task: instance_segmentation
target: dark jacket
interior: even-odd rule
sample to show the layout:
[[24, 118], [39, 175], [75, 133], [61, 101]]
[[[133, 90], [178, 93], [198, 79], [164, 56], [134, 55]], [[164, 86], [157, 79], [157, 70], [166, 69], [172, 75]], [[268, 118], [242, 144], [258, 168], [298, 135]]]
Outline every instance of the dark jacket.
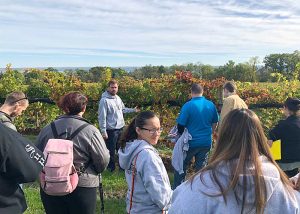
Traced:
[[[78, 186], [83, 187], [97, 187], [99, 184], [99, 179], [98, 174], [104, 170], [108, 164], [109, 160], [109, 152], [106, 147], [105, 143], [98, 129], [94, 126], [90, 124], [78, 133], [77, 136], [72, 139], [74, 146], [73, 145], [74, 164], [77, 169], [81, 168], [82, 165], [87, 168], [84, 172], [79, 178]], [[54, 122], [59, 136], [63, 133], [71, 135], [77, 129], [82, 125], [89, 122], [81, 117], [74, 115], [64, 115], [59, 117]], [[43, 151], [49, 139], [54, 138], [50, 124], [42, 129], [37, 139], [37, 147]], [[62, 136], [63, 139], [64, 134]]]
[[18, 184], [23, 183], [32, 182], [36, 180], [44, 164], [44, 157], [41, 151], [38, 150], [31, 142], [26, 139], [21, 135], [15, 131], [7, 127], [0, 123], [0, 213], [7, 214], [16, 214], [23, 213], [27, 207], [23, 191]]
[[290, 116], [284, 120], [279, 121], [279, 123], [269, 132], [269, 136], [271, 140], [275, 141], [280, 139], [281, 141], [281, 151], [282, 159], [278, 162], [289, 163], [299, 161], [300, 161], [300, 117], [298, 117], [293, 115], [291, 116]]

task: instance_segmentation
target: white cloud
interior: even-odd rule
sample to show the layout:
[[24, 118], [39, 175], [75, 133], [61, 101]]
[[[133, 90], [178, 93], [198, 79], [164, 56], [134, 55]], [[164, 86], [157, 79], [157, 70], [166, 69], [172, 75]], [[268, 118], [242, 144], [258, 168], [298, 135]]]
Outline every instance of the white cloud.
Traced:
[[[195, 59], [195, 56], [199, 56], [199, 60], [206, 54], [213, 54], [215, 58], [219, 57], [224, 59], [224, 52], [233, 57], [238, 55], [242, 58], [258, 55], [262, 57], [273, 52], [281, 52], [292, 51], [298, 48], [300, 44], [299, 36], [300, 32], [300, 4], [291, 0], [269, 0], [265, 1], [253, 0], [228, 1], [190, 0], [90, 0], [30, 0], [26, 1], [16, 0], [1, 0], [0, 5], [0, 52], [4, 57], [6, 53], [17, 54], [60, 54], [64, 55], [101, 56], [124, 58], [133, 56], [144, 60], [144, 64], [152, 63], [151, 58], [161, 59], [161, 65], [167, 57], [178, 61], [177, 57], [185, 56], [181, 60]], [[216, 59], [215, 63], [221, 61]]]

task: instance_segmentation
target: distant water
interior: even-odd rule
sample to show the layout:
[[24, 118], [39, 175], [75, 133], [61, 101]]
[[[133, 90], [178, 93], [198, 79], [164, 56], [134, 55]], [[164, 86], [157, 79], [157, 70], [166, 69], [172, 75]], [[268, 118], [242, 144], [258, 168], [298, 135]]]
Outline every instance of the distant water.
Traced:
[[[75, 70], [77, 69], [88, 70], [93, 67], [51, 67], [52, 68], [53, 68], [59, 71], [60, 72], [62, 72], [66, 70]], [[137, 68], [139, 67], [131, 66], [132, 67], [128, 66], [123, 66], [125, 67], [119, 66], [121, 67], [111, 67], [114, 68], [120, 68], [128, 72], [132, 72], [133, 71]], [[30, 67], [22, 68], [13, 68], [15, 67], [11, 68], [14, 70], [23, 71], [29, 68]], [[50, 67], [33, 67], [31, 68], [34, 68], [42, 70]], [[0, 68], [0, 69], [1, 74], [4, 70], [5, 72], [5, 68]]]

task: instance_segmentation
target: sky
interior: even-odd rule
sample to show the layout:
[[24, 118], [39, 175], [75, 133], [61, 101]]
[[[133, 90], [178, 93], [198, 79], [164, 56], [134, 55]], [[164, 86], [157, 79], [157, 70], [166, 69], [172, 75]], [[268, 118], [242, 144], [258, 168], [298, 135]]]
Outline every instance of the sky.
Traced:
[[258, 56], [261, 63], [266, 55], [274, 53], [290, 53], [300, 49], [300, 4], [298, 0], [175, 0], [25, 0], [0, 0], [0, 67], [5, 67], [9, 62], [14, 67], [49, 67], [120, 66], [168, 65], [188, 63], [198, 63], [214, 65], [222, 65], [231, 60], [237, 62], [247, 62], [251, 57]]

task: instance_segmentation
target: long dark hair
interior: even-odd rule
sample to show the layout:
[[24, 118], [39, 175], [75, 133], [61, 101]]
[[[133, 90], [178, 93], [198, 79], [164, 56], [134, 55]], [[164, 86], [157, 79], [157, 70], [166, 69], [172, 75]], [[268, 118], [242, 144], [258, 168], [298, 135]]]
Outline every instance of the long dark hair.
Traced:
[[151, 111], [142, 111], [144, 112], [140, 112], [131, 122], [125, 130], [122, 135], [120, 141], [120, 146], [123, 150], [125, 147], [127, 142], [133, 141], [134, 140], [138, 138], [138, 135], [136, 131], [136, 127], [143, 128], [143, 127], [146, 123], [147, 120], [152, 118], [156, 117], [155, 113], [154, 113]]
[[[239, 176], [243, 174], [252, 174], [254, 182], [255, 198], [253, 206], [256, 208], [256, 213], [263, 213], [267, 200], [267, 191], [265, 181], [263, 178], [262, 167], [262, 163], [258, 157], [262, 155], [266, 157], [268, 161], [272, 163], [276, 167], [279, 172], [282, 183], [287, 189], [290, 194], [292, 186], [287, 177], [274, 160], [272, 156], [262, 127], [260, 121], [257, 116], [253, 111], [246, 109], [234, 109], [225, 117], [220, 129], [219, 137], [212, 155], [209, 160], [208, 165], [201, 170], [197, 174], [192, 177], [190, 181], [193, 182], [194, 177], [200, 175], [201, 182], [205, 184], [202, 172], [209, 171], [213, 181], [219, 189], [219, 194], [213, 195], [206, 194], [212, 197], [221, 195], [226, 203], [226, 194], [231, 190], [237, 195], [240, 190], [242, 193], [242, 209], [241, 213], [245, 212], [244, 211], [247, 193], [247, 189], [249, 189], [249, 182], [244, 178], [241, 185], [239, 182]], [[227, 186], [222, 185], [220, 178], [218, 175], [219, 170], [218, 166], [223, 162], [227, 163], [229, 167], [229, 174], [228, 176], [229, 182]], [[248, 170], [249, 164], [252, 165], [254, 170]]]

